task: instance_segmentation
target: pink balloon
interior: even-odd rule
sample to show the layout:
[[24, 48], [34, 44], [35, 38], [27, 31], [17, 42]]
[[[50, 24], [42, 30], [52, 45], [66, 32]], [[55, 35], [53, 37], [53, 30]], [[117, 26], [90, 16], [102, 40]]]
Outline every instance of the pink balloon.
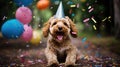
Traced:
[[26, 40], [26, 42], [31, 40], [33, 33], [32, 27], [27, 25], [26, 23], [24, 26], [24, 30], [25, 30], [22, 35], [21, 37], [25, 42]]
[[32, 11], [27, 7], [19, 7], [16, 12], [16, 19], [18, 19], [21, 23], [26, 24], [30, 23], [32, 19]]

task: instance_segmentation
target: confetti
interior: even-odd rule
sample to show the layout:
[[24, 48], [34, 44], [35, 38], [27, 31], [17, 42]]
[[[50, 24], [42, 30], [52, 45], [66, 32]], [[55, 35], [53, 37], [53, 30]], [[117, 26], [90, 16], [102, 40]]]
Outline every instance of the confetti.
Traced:
[[83, 22], [87, 22], [91, 19], [87, 18], [83, 20]]
[[1, 19], [4, 20], [8, 18], [5, 16]]
[[106, 21], [107, 19], [107, 17], [103, 19], [102, 22]]
[[54, 2], [56, 6], [57, 5], [59, 4], [59, 1], [56, 1]]
[[90, 13], [91, 12], [95, 9], [93, 8], [91, 8], [88, 12]]
[[111, 22], [110, 18], [111, 20], [111, 16], [109, 16], [108, 18], [108, 22], [109, 20]]
[[41, 27], [40, 23], [38, 26], [39, 27]]
[[93, 26], [94, 30], [97, 30], [96, 26], [94, 24]]
[[110, 16], [107, 18], [110, 19], [112, 17]]
[[70, 9], [69, 12], [70, 15], [72, 13], [72, 9]]
[[97, 23], [95, 19], [93, 17], [91, 18], [94, 23]]
[[91, 9], [91, 6], [89, 6], [88, 9]]
[[32, 17], [35, 18], [35, 16]]
[[87, 39], [85, 36], [82, 40], [82, 43], [84, 43]]
[[70, 5], [70, 7], [76, 7], [76, 5]]
[[75, 7], [79, 8], [80, 6], [80, 4], [76, 4], [78, 5]]
[[69, 1], [66, 3], [69, 5], [73, 4], [73, 2]]
[[83, 11], [85, 11], [84, 7], [82, 10]]
[[53, 9], [53, 7], [50, 7], [50, 9]]
[[102, 63], [101, 65], [95, 65], [95, 67], [102, 67]]
[[72, 12], [72, 16], [75, 16], [74, 12], [73, 14]]

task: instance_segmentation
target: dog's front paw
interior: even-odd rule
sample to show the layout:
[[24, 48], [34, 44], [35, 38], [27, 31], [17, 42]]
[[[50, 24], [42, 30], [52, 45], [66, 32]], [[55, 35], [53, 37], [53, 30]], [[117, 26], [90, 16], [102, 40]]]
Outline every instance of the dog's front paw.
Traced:
[[75, 67], [75, 64], [73, 63], [65, 63], [65, 67]]
[[49, 64], [48, 62], [48, 67], [59, 67], [59, 63], [57, 62], [50, 62]]

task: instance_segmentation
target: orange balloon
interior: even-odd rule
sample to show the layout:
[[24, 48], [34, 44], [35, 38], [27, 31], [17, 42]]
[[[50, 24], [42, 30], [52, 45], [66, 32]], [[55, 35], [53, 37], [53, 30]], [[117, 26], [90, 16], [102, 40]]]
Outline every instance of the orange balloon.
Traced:
[[50, 4], [50, 1], [48, 0], [41, 0], [37, 2], [37, 8], [41, 10], [48, 8]]

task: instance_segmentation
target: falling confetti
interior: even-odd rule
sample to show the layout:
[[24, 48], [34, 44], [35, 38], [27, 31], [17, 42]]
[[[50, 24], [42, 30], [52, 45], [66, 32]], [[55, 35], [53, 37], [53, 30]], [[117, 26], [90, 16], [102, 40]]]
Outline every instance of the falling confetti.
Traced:
[[91, 6], [89, 6], [88, 9], [91, 9]]
[[80, 6], [80, 4], [76, 4], [78, 5], [75, 7], [79, 8]]
[[1, 19], [4, 20], [8, 18], [5, 16]]
[[93, 17], [91, 18], [94, 23], [97, 23], [95, 19]]
[[93, 26], [94, 30], [97, 30], [96, 26], [94, 24]]
[[76, 5], [70, 5], [70, 7], [76, 7]]
[[74, 12], [73, 14], [72, 12], [72, 16], [75, 16]]
[[32, 17], [35, 18], [35, 16]]
[[66, 3], [69, 5], [73, 4], [73, 2], [69, 1]]
[[103, 19], [102, 22], [106, 21], [107, 19], [107, 17]]
[[91, 8], [88, 12], [90, 13], [91, 12], [95, 9], [93, 8]]
[[108, 22], [109, 20], [111, 22], [110, 18], [111, 20], [111, 16], [109, 16], [108, 18]]
[[85, 37], [82, 39], [82, 43], [84, 43], [87, 39], [87, 37]]
[[87, 22], [91, 19], [87, 18], [83, 20], [83, 22]]
[[84, 7], [82, 10], [83, 11], [85, 11]]
[[72, 9], [70, 9], [69, 12], [70, 15], [72, 13]]

